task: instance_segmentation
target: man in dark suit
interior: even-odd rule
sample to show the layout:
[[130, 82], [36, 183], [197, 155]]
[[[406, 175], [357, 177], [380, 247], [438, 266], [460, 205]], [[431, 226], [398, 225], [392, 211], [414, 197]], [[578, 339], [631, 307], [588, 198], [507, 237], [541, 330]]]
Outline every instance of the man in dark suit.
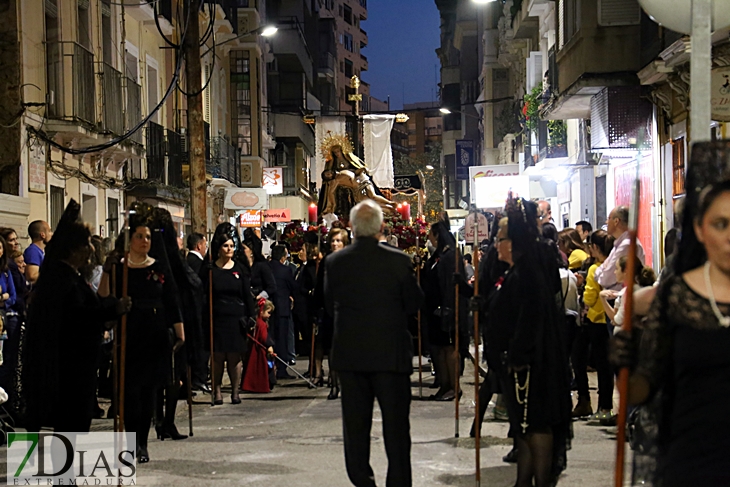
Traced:
[[[208, 374], [209, 351], [205, 350], [202, 339], [196, 348], [190, 351], [191, 375], [192, 388], [207, 393], [211, 392], [206, 383]], [[188, 251], [186, 261], [195, 274], [199, 276], [207, 250], [207, 239], [202, 233], [192, 233], [188, 235], [186, 244]], [[202, 328], [200, 333], [202, 334]]]
[[410, 487], [412, 483], [410, 456], [411, 445], [409, 415], [411, 397], [410, 378], [412, 371], [412, 338], [408, 330], [408, 315], [416, 313], [423, 301], [424, 296], [416, 280], [410, 258], [402, 251], [377, 243], [383, 224], [382, 209], [372, 200], [365, 200], [351, 209], [350, 218], [355, 239], [353, 244], [329, 256], [326, 262], [325, 277], [325, 304], [329, 313], [334, 317], [334, 334], [330, 365], [340, 376], [346, 466], [350, 480], [356, 487], [375, 487], [374, 474], [369, 464], [372, 415], [374, 399], [378, 400], [381, 409], [384, 441], [389, 463], [386, 483], [387, 487]]
[[[290, 329], [293, 325], [291, 309], [292, 309], [294, 296], [298, 293], [299, 286], [288, 266], [284, 265], [289, 255], [284, 245], [277, 245], [272, 249], [270, 266], [276, 283], [276, 293], [272, 300], [275, 306], [274, 317], [275, 328], [273, 335], [275, 343], [275, 353], [288, 364], [294, 357], [290, 356], [288, 344], [289, 340]], [[276, 377], [285, 379], [294, 378], [285, 369], [279, 369]]]
[[207, 252], [207, 239], [202, 233], [190, 233], [187, 238], [187, 247], [188, 251], [187, 260], [188, 264], [198, 275], [203, 264], [203, 261]]

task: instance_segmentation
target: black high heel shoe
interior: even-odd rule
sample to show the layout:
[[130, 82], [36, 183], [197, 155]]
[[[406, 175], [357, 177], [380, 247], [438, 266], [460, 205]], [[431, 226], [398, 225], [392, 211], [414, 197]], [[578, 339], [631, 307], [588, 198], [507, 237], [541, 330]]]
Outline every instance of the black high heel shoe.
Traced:
[[339, 386], [335, 386], [330, 389], [330, 392], [327, 398], [329, 400], [333, 400], [338, 398], [339, 394]]
[[323, 387], [324, 385], [324, 383], [323, 376], [320, 376], [320, 377], [316, 379], [315, 384], [318, 387]]
[[174, 424], [168, 427], [155, 427], [157, 434], [158, 439], [162, 441], [166, 439], [171, 439], [175, 441], [186, 439], [189, 437], [180, 433], [179, 432]]
[[239, 404], [242, 402], [240, 398], [241, 397], [237, 397], [231, 396], [231, 403], [235, 405], [238, 404]]
[[150, 460], [148, 452], [146, 447], [138, 446], [137, 449], [137, 463], [148, 463]]

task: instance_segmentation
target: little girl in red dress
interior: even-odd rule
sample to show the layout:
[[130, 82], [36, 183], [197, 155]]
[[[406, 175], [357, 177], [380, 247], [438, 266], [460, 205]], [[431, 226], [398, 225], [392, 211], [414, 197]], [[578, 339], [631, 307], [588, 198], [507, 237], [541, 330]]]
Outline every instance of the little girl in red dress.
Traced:
[[258, 302], [259, 312], [255, 328], [253, 332], [253, 340], [250, 340], [249, 355], [246, 367], [242, 388], [245, 392], [266, 393], [271, 392], [269, 361], [269, 357], [273, 355], [273, 341], [268, 334], [268, 320], [275, 308], [272, 302], [261, 298]]

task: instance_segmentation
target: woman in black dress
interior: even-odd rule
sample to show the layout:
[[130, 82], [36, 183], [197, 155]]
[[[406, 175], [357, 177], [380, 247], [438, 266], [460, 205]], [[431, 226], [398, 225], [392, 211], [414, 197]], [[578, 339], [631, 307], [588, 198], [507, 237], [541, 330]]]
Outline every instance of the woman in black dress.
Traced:
[[241, 401], [239, 395], [242, 371], [242, 359], [246, 351], [246, 332], [248, 325], [248, 318], [256, 316], [256, 310], [252, 297], [248, 269], [234, 258], [237, 252], [235, 236], [226, 231], [221, 233], [217, 230], [211, 246], [211, 255], [216, 259], [211, 270], [203, 275], [205, 290], [209, 289], [210, 272], [212, 272], [213, 324], [213, 339], [215, 376], [213, 380], [214, 388], [214, 403], [218, 405], [223, 403], [221, 389], [224, 365], [226, 365], [232, 386], [231, 402], [238, 405]]
[[630, 404], [641, 405], [640, 423], [645, 431], [657, 431], [656, 437], [644, 438], [642, 448], [635, 452], [635, 478], [650, 481], [656, 486], [667, 487], [694, 485], [711, 486], [730, 485], [730, 418], [726, 412], [730, 399], [730, 249], [730, 144], [726, 141], [694, 145], [687, 177], [687, 192], [679, 250], [674, 262], [673, 275], [664, 277], [641, 330], [642, 334], [638, 351], [624, 331], [620, 331], [614, 339], [613, 361], [616, 366], [631, 366], [628, 400]]
[[250, 271], [250, 283], [253, 294], [257, 299], [261, 297], [274, 301], [277, 287], [271, 268], [262, 252], [263, 247], [263, 243], [251, 228], [247, 228], [244, 232], [244, 237], [242, 250], [245, 255]]
[[40, 277], [36, 284], [32, 301], [29, 305], [29, 321], [24, 341], [23, 372], [24, 395], [27, 405], [27, 421], [24, 425], [28, 431], [39, 431], [42, 426], [52, 427], [59, 432], [89, 432], [96, 405], [97, 367], [100, 352], [104, 323], [115, 319], [130, 309], [131, 299], [100, 298], [91, 290], [78, 271], [86, 264], [93, 249], [90, 239], [91, 233], [79, 218], [80, 206], [71, 199], [56, 229], [53, 241], [48, 244]]
[[567, 352], [564, 348], [562, 312], [559, 308], [561, 283], [553, 249], [540, 241], [537, 225], [537, 206], [533, 203], [519, 198], [508, 201], [508, 225], [497, 234], [499, 258], [512, 266], [497, 284], [497, 290], [489, 301], [489, 319], [487, 325], [488, 360], [499, 361], [498, 374], [509, 413], [510, 433], [515, 439], [518, 468], [516, 487], [545, 487], [554, 485], [567, 462], [565, 454], [569, 442], [571, 402]]
[[[136, 433], [138, 462], [145, 463], [149, 461], [147, 446], [149, 432], [153, 415], [157, 390], [169, 381], [172, 375], [171, 354], [181, 347], [185, 338], [180, 306], [173, 276], [168, 266], [162, 261], [149, 256], [152, 239], [147, 216], [150, 210], [138, 207], [130, 222], [130, 247], [128, 257], [128, 294], [134, 302], [127, 320], [125, 387], [125, 430]], [[110, 274], [105, 272], [98, 292], [102, 296], [109, 295]], [[116, 290], [119, 295], [122, 291], [123, 265], [117, 264], [116, 277]], [[171, 340], [171, 329], [175, 338]]]
[[[324, 291], [325, 269], [326, 255], [319, 265], [313, 299], [313, 306], [318, 317], [319, 325], [316, 338], [315, 361], [315, 375], [314, 380], [316, 385], [323, 386], [323, 376], [322, 365], [324, 354], [330, 355], [334, 332], [334, 318], [326, 312]], [[332, 228], [326, 238], [330, 248], [329, 254], [339, 251], [349, 244], [349, 236], [346, 230], [341, 228]], [[339, 396], [339, 386], [336, 373], [330, 366], [329, 375], [330, 392], [327, 399], [333, 400]]]
[[[461, 281], [466, 283], [466, 276], [463, 259], [458, 259], [458, 272], [455, 251], [456, 242], [450, 231], [448, 221], [439, 221], [431, 226], [428, 236], [429, 242], [436, 249], [427, 262], [422, 277], [422, 284], [426, 298], [424, 315], [428, 324], [428, 335], [431, 348], [432, 361], [440, 388], [430, 399], [441, 401], [450, 401], [455, 398], [458, 352], [455, 348], [456, 340], [456, 327], [454, 275], [457, 271], [461, 276]], [[462, 358], [468, 347], [468, 332], [470, 328], [468, 321], [467, 297], [461, 297], [458, 310], [460, 323], [459, 335]]]

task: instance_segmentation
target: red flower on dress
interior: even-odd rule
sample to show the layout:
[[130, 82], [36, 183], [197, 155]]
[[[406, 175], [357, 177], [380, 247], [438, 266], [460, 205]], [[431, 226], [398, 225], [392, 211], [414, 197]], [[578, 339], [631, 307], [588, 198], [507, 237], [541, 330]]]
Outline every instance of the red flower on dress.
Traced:
[[236, 279], [239, 279], [239, 272], [235, 271], [233, 271], [232, 274]]
[[151, 280], [159, 282], [160, 284], [164, 284], [165, 280], [165, 278], [164, 273], [158, 272], [152, 270], [148, 273], [147, 280]]
[[494, 286], [498, 289], [497, 290], [501, 289], [501, 287], [505, 280], [504, 276], [501, 276], [497, 281]]

